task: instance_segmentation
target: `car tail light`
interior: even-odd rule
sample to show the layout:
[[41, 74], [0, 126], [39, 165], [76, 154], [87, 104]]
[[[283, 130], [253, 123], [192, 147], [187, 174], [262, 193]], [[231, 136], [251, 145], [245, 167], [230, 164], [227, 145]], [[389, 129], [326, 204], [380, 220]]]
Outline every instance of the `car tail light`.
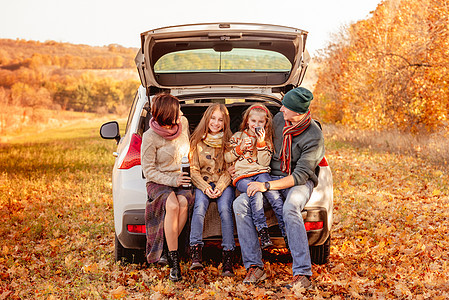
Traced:
[[323, 223], [322, 221], [320, 222], [306, 222], [304, 223], [306, 231], [322, 229], [323, 227]]
[[328, 163], [325, 157], [323, 157], [323, 158], [319, 164], [320, 167], [327, 167], [328, 165]]
[[127, 153], [119, 169], [129, 169], [134, 166], [139, 165], [141, 164], [141, 160], [140, 155], [142, 139], [139, 135], [135, 134], [133, 134], [131, 138], [131, 140], [129, 148]]
[[128, 232], [133, 233], [146, 233], [146, 230], [145, 225], [137, 225], [133, 224], [133, 225], [128, 224], [127, 226]]

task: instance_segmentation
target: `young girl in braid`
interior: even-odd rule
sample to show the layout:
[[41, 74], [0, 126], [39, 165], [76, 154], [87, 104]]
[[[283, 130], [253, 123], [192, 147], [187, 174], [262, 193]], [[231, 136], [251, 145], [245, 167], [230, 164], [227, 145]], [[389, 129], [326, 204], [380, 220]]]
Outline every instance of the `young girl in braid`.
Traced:
[[[271, 181], [270, 170], [270, 162], [273, 154], [272, 131], [272, 115], [265, 105], [259, 104], [254, 104], [245, 111], [239, 132], [235, 133], [230, 140], [230, 144], [231, 150], [225, 153], [225, 160], [229, 163], [235, 162], [235, 173], [232, 179], [233, 183], [240, 192], [246, 193], [248, 185], [251, 181], [266, 182]], [[268, 190], [264, 192], [257, 192], [254, 196], [249, 196], [251, 207], [253, 222], [258, 232], [261, 242], [261, 248], [263, 249], [273, 245], [270, 239], [263, 204], [263, 196], [265, 196], [271, 205], [276, 216], [282, 235], [286, 238], [285, 226], [283, 219], [283, 200], [279, 191]]]

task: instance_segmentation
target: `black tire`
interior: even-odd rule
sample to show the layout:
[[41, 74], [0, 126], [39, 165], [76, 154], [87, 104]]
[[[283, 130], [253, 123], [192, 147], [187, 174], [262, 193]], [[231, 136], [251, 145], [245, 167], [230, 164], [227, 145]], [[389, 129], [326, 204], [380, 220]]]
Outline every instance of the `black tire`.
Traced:
[[331, 240], [331, 236], [329, 235], [327, 239], [324, 243], [324, 244], [317, 246], [311, 246], [309, 247], [312, 264], [321, 265], [325, 264], [329, 261], [330, 251]]
[[144, 250], [138, 249], [132, 249], [124, 248], [118, 239], [116, 235], [115, 236], [115, 261], [117, 262], [121, 261], [123, 263], [129, 263], [140, 264], [145, 262], [145, 254]]

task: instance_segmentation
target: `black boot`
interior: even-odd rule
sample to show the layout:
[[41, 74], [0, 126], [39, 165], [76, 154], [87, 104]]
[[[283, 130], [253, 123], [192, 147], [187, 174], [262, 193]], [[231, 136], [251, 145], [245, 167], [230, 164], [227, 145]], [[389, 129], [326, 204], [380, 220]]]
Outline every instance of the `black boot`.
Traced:
[[174, 282], [176, 282], [182, 280], [180, 264], [179, 259], [179, 255], [177, 250], [173, 251], [169, 251], [168, 254], [169, 264], [170, 268], [170, 272], [169, 279]]
[[268, 228], [264, 227], [266, 228], [263, 228], [258, 232], [259, 234], [261, 244], [261, 248], [264, 249], [273, 246], [273, 244], [270, 239], [270, 236], [268, 232]]
[[192, 266], [191, 264], [190, 270], [199, 269], [203, 269], [202, 260], [202, 245], [196, 245], [190, 247], [190, 253], [192, 261]]
[[157, 263], [158, 265], [162, 266], [166, 266], [168, 263], [168, 249], [166, 243], [164, 238], [164, 240], [163, 251], [161, 256]]
[[235, 251], [229, 250], [230, 251], [223, 250], [223, 255], [222, 253], [223, 258], [222, 267], [222, 276], [228, 277], [232, 277], [235, 276], [234, 272], [233, 271], [233, 252]]

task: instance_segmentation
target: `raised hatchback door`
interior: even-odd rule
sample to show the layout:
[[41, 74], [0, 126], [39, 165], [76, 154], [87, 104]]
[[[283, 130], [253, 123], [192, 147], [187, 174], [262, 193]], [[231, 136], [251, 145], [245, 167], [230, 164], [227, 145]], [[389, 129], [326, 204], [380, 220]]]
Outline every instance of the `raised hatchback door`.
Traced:
[[142, 84], [148, 89], [152, 87], [165, 88], [170, 88], [208, 86], [246, 86], [279, 87], [289, 85], [298, 86], [302, 80], [310, 58], [305, 48], [307, 32], [299, 29], [283, 26], [259, 24], [231, 23], [215, 23], [211, 24], [198, 24], [167, 27], [148, 31], [141, 34], [141, 48], [136, 57], [136, 62]]

